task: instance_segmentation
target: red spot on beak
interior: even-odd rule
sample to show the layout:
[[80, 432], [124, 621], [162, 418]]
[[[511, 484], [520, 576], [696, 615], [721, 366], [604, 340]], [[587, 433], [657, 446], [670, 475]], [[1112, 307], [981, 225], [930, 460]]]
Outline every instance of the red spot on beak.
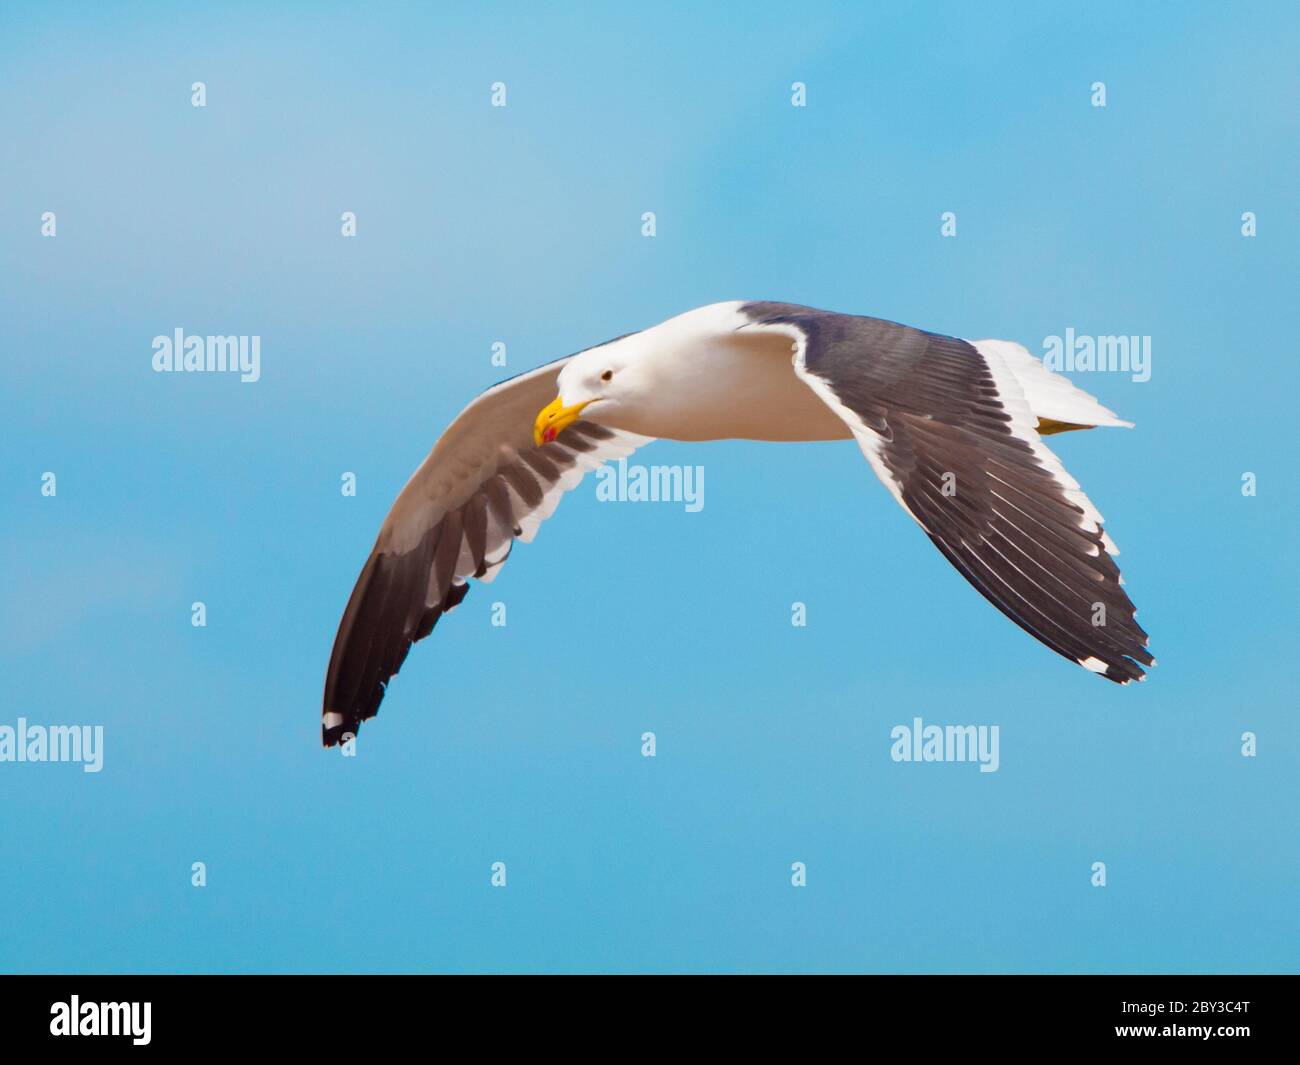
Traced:
[[553, 426], [549, 426], [542, 432], [542, 439], [544, 443], [548, 443], [553, 442], [556, 438], [556, 432]]

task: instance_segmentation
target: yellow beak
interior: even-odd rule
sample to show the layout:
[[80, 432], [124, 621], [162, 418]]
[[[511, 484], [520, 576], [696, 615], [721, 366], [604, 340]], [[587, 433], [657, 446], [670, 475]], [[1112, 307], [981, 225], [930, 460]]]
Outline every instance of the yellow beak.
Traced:
[[535, 421], [533, 437], [536, 446], [551, 442], [566, 428], [578, 420], [581, 412], [589, 402], [581, 402], [568, 407], [563, 406], [562, 397], [557, 396], [555, 400], [540, 411]]

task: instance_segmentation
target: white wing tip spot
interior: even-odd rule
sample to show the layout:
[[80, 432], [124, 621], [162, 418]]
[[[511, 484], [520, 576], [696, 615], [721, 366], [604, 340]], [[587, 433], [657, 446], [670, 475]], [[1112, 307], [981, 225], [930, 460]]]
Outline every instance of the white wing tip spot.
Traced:
[[344, 719], [342, 713], [330, 711], [332, 712], [326, 712], [323, 716], [323, 724], [326, 729], [337, 727], [342, 724]]
[[1078, 660], [1080, 665], [1089, 670], [1095, 673], [1104, 673], [1107, 668], [1107, 664], [1095, 656], [1090, 656], [1089, 658]]

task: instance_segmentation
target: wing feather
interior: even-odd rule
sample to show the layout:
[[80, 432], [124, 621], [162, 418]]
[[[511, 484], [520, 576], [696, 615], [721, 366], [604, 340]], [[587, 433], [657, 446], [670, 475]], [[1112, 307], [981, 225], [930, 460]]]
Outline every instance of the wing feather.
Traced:
[[429, 635], [440, 618], [458, 605], [469, 591], [469, 579], [493, 580], [517, 539], [530, 540], [542, 520], [553, 512], [560, 496], [608, 458], [624, 457], [648, 439], [586, 423], [573, 424], [542, 452], [534, 447], [531, 434], [534, 416], [556, 393], [556, 378], [566, 358], [494, 386], [470, 404], [450, 426], [403, 489], [386, 518], [342, 616], [327, 671], [322, 710], [322, 742], [328, 747], [357, 732], [361, 722], [375, 716], [393, 675], [399, 671], [413, 643]]
[[883, 321], [782, 304], [760, 303], [743, 307], [752, 329], [777, 331], [795, 339], [794, 371], [848, 424], [874, 471], [952, 565], [999, 610], [1054, 651], [1119, 684], [1142, 679], [1154, 661], [1113, 557], [1117, 552], [1103, 526], [1102, 516], [1037, 433], [1038, 417], [1060, 416], [1084, 424], [1128, 425], [1066, 380], [1050, 372], [1015, 344], [982, 341], [976, 344]]

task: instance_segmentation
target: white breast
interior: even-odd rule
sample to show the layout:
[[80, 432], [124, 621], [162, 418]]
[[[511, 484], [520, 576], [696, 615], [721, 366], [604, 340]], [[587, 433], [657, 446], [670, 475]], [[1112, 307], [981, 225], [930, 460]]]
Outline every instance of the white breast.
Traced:
[[689, 441], [744, 439], [775, 441], [805, 441], [850, 439], [851, 431], [793, 371], [793, 340], [782, 335], [736, 330], [750, 322], [731, 304], [717, 304], [679, 317], [624, 341], [645, 347], [640, 359], [643, 378], [636, 422], [619, 426], [648, 436]]

